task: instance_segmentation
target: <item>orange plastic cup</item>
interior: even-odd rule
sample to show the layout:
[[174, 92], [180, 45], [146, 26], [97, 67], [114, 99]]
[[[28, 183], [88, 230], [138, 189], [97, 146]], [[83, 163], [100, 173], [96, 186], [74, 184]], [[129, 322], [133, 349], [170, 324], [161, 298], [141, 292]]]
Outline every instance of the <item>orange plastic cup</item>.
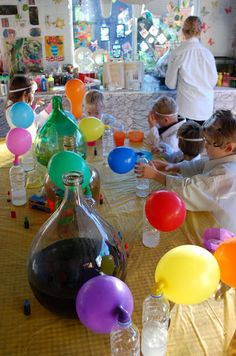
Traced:
[[116, 146], [123, 146], [125, 141], [125, 132], [121, 131], [115, 131], [114, 134], [114, 141]]

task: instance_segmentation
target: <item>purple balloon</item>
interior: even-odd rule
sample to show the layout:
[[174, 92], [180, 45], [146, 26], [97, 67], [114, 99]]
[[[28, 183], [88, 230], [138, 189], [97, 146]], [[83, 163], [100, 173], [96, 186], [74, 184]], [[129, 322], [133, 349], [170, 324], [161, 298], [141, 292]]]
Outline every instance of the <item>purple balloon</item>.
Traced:
[[119, 307], [121, 307], [127, 311], [131, 316], [133, 309], [133, 297], [130, 290], [126, 284], [116, 277], [103, 275], [91, 279], [82, 286], [79, 291], [76, 298], [76, 308], [77, 314], [81, 322], [89, 329], [97, 333], [110, 333], [112, 327], [116, 324], [118, 319]]
[[203, 244], [206, 249], [213, 253], [214, 252], [215, 252], [220, 243], [236, 235], [231, 232], [223, 228], [209, 228], [205, 230], [203, 236]]

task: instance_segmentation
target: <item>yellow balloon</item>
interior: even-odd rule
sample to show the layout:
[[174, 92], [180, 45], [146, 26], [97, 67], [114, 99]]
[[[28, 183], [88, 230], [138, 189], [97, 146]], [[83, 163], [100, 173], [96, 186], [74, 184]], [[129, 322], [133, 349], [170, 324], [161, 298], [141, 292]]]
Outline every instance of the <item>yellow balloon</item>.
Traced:
[[164, 295], [171, 301], [177, 304], [193, 304], [200, 303], [207, 299], [216, 291], [220, 278], [220, 270], [216, 259], [211, 253], [202, 247], [191, 245], [184, 245], [172, 249], [165, 254], [160, 260], [157, 265], [155, 273], [156, 289], [161, 289]]
[[102, 121], [94, 117], [89, 117], [85, 118], [82, 118], [79, 122], [79, 127], [85, 139], [85, 141], [89, 142], [91, 141], [95, 141], [100, 138], [103, 134], [104, 132], [105, 126], [102, 122]]

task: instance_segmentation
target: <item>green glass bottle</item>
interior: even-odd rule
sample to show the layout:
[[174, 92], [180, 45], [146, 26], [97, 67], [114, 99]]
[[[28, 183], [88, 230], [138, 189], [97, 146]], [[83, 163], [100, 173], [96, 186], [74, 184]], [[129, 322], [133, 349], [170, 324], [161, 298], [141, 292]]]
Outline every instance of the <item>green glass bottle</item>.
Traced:
[[79, 129], [78, 125], [69, 117], [66, 114], [63, 110], [62, 105], [62, 100], [61, 96], [53, 96], [52, 101], [52, 112], [48, 119], [39, 131], [36, 137], [35, 142], [35, 154], [37, 159], [39, 163], [47, 167], [49, 161], [52, 156], [56, 153], [64, 150], [64, 136], [73, 136], [74, 138], [76, 147], [75, 148], [76, 152], [80, 153], [85, 160], [86, 157], [87, 146], [82, 134]]

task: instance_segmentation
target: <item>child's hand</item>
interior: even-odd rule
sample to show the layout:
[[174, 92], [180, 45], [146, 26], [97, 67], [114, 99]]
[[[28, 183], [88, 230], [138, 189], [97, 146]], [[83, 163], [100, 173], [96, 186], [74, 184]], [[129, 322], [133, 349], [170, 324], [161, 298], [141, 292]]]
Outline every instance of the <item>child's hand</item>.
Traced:
[[35, 101], [34, 108], [35, 109], [36, 109], [42, 105], [44, 104], [44, 100], [40, 99], [38, 99]]
[[171, 164], [165, 161], [159, 160], [154, 160], [152, 161], [154, 165], [157, 170], [162, 171], [168, 172], [169, 171], [178, 173], [180, 169], [178, 165], [179, 164]]
[[168, 162], [161, 160], [153, 160], [152, 162], [156, 169], [161, 171], [165, 171], [166, 167], [170, 164]]
[[138, 178], [144, 178], [151, 179], [155, 179], [157, 175], [157, 170], [151, 160], [148, 164], [138, 163], [135, 167], [135, 173], [136, 173]]
[[157, 122], [156, 117], [155, 119], [155, 115], [152, 111], [150, 113], [149, 111], [148, 118], [149, 127], [151, 128], [155, 126], [156, 126]]
[[151, 151], [153, 154], [161, 152], [160, 151], [160, 149], [158, 147], [154, 146], [152, 146], [151, 149]]

